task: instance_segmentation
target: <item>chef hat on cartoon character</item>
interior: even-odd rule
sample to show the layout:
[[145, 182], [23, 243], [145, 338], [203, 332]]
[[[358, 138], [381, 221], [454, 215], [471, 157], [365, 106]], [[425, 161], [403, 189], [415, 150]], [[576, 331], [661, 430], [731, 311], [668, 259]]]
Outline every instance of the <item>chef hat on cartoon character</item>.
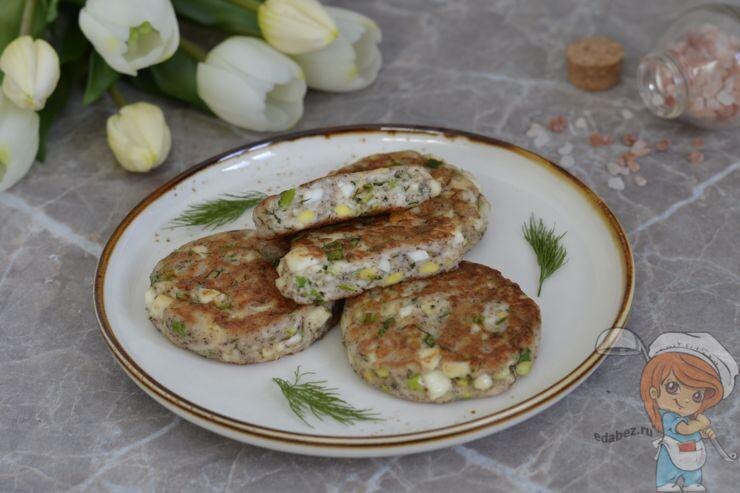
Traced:
[[668, 332], [662, 334], [653, 341], [649, 348], [649, 357], [651, 358], [659, 354], [667, 352], [678, 352], [695, 356], [710, 364], [717, 372], [723, 387], [723, 399], [730, 395], [734, 387], [734, 380], [738, 373], [738, 364], [725, 348], [711, 335], [707, 333], [690, 333]]

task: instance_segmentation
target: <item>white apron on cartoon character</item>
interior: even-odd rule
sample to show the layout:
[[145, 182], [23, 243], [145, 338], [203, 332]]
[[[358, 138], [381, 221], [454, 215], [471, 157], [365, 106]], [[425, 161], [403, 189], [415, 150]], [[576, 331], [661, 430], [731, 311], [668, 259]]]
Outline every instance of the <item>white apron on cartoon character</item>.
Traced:
[[713, 438], [715, 434], [708, 419], [703, 413], [731, 394], [738, 369], [737, 363], [719, 342], [707, 333], [664, 333], [651, 344], [648, 354], [650, 358], [643, 371], [640, 389], [645, 406], [652, 423], [664, 435], [652, 443], [657, 448], [656, 487], [658, 492], [677, 491], [705, 491], [701, 472], [708, 456], [703, 438]]
[[694, 471], [701, 468], [706, 461], [707, 454], [703, 441], [692, 441], [683, 443], [669, 436], [665, 436], [661, 438], [653, 441], [653, 446], [659, 449], [655, 457], [655, 461], [659, 459], [661, 445], [664, 446], [672, 463], [679, 469], [687, 471]]

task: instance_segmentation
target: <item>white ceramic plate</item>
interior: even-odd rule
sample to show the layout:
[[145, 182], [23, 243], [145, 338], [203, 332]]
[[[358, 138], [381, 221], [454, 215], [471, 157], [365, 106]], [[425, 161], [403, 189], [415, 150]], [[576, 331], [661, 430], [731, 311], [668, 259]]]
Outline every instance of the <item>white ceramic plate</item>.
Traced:
[[[278, 450], [314, 455], [350, 457], [395, 455], [430, 450], [464, 442], [507, 428], [547, 408], [571, 391], [592, 372], [604, 357], [594, 351], [597, 336], [606, 329], [625, 325], [634, 288], [632, 255], [625, 234], [607, 206], [580, 181], [549, 161], [516, 146], [477, 135], [443, 129], [399, 126], [362, 126], [311, 131], [249, 145], [214, 158], [183, 173], [152, 193], [123, 220], [106, 245], [98, 269], [95, 288], [96, 309], [104, 338], [117, 360], [140, 387], [170, 410], [207, 429], [241, 441]], [[302, 353], [259, 365], [235, 366], [211, 361], [174, 346], [156, 331], [146, 317], [143, 299], [153, 265], [178, 245], [212, 232], [197, 228], [165, 229], [169, 222], [192, 203], [214, 198], [221, 194], [258, 190], [271, 194], [325, 174], [329, 170], [369, 154], [405, 149], [434, 154], [473, 173], [493, 207], [487, 234], [466, 258], [497, 268], [539, 303], [543, 317], [540, 353], [531, 373], [506, 393], [495, 397], [440, 405], [405, 402], [367, 385], [350, 370], [337, 328]], [[271, 377], [289, 378], [298, 365], [329, 381], [350, 404], [375, 409], [385, 420], [346, 426], [329, 421], [312, 420], [312, 429], [293, 416]], [[521, 234], [521, 226], [533, 212], [566, 233], [565, 241], [570, 261], [545, 284], [541, 298], [535, 298], [538, 269], [533, 253]], [[252, 227], [251, 214], [221, 230]]]

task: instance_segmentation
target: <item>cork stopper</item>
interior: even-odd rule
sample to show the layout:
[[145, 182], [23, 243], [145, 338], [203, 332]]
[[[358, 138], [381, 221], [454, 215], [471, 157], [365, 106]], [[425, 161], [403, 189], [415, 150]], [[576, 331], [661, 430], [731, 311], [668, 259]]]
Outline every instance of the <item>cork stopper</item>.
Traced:
[[619, 82], [621, 74], [621, 65], [624, 54], [624, 50], [621, 44], [604, 37], [587, 37], [570, 44], [566, 50], [566, 56], [568, 75], [570, 82], [577, 87], [589, 91], [600, 91], [605, 90], [615, 85]]

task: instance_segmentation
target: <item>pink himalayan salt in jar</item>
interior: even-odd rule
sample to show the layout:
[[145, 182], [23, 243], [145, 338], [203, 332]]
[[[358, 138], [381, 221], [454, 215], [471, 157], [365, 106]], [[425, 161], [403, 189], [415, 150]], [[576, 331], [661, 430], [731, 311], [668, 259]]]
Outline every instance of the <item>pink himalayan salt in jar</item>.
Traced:
[[688, 11], [675, 21], [661, 39], [656, 50], [643, 58], [638, 68], [637, 81], [640, 94], [646, 106], [655, 114], [664, 118], [679, 118], [705, 128], [727, 128], [740, 126], [740, 8], [725, 4], [704, 5]]

